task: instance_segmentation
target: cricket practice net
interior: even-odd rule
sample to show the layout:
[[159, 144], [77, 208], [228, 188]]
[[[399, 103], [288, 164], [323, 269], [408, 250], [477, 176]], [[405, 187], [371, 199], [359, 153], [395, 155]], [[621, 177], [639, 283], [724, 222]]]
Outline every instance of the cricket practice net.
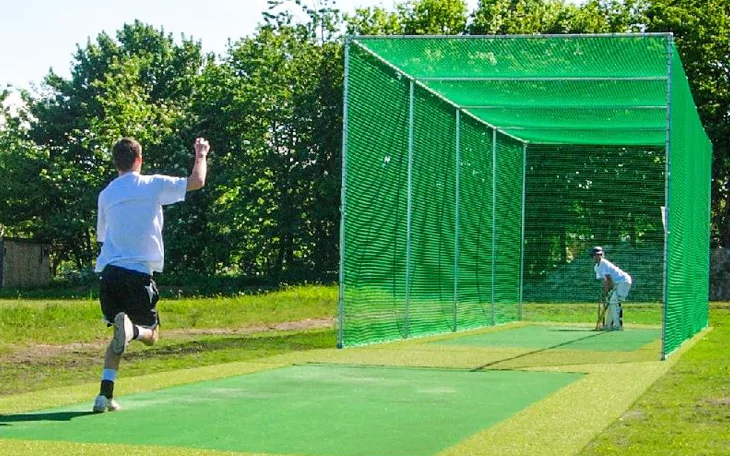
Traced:
[[522, 302], [595, 302], [598, 288], [587, 249], [602, 244], [608, 258], [634, 277], [630, 300], [663, 305], [663, 357], [707, 325], [709, 270], [709, 191], [711, 146], [700, 123], [672, 36], [667, 34], [475, 37], [352, 37], [347, 40], [344, 109], [339, 345], [345, 347], [477, 328], [521, 320]]

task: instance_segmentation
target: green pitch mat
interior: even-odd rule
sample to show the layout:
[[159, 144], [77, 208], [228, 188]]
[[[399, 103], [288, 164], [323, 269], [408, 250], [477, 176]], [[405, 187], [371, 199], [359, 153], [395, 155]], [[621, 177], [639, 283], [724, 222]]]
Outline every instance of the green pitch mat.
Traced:
[[118, 397], [124, 410], [96, 415], [89, 413], [93, 397], [87, 403], [24, 414], [0, 415], [0, 438], [169, 446], [247, 452], [308, 455], [357, 455], [424, 456], [436, 454], [503, 420], [584, 376], [577, 373], [504, 371], [472, 372], [457, 370], [310, 365], [300, 365], [212, 381], [190, 384], [153, 392]]
[[507, 347], [539, 349], [558, 349], [600, 351], [634, 351], [661, 338], [661, 329], [626, 329], [622, 331], [596, 331], [586, 327], [560, 327], [538, 326], [525, 326], [519, 328], [503, 330], [433, 342], [435, 344], [472, 346], [477, 347]]

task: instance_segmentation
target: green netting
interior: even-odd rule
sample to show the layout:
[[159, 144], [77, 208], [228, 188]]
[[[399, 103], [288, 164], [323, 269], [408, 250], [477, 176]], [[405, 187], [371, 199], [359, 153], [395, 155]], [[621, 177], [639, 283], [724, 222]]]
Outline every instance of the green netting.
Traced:
[[663, 348], [665, 354], [673, 351], [685, 340], [708, 325], [709, 259], [708, 241], [710, 230], [710, 188], [712, 147], [702, 128], [677, 51], [672, 47], [670, 110], [669, 165], [670, 175], [668, 186], [667, 282]]
[[361, 38], [359, 42], [400, 70], [423, 83], [444, 97], [500, 129], [520, 138], [535, 142], [551, 142], [563, 144], [617, 144], [664, 145], [666, 133], [666, 96], [667, 78], [666, 37], [662, 35], [622, 36], [586, 36], [554, 38], [521, 36], [517, 37]]
[[459, 115], [459, 124], [462, 135], [459, 147], [460, 171], [459, 176], [458, 251], [456, 292], [458, 307], [456, 314], [457, 320], [457, 328], [463, 329], [476, 328], [493, 324], [492, 299], [492, 285], [494, 267], [492, 263], [494, 190], [492, 177], [493, 169], [493, 134], [485, 129], [483, 124], [468, 116]]
[[[349, 85], [348, 94], [348, 150], [344, 187], [347, 195], [344, 240], [345, 249], [351, 253], [344, 258], [343, 272], [342, 344], [353, 345], [466, 329], [517, 320], [518, 316], [519, 288], [519, 241], [521, 234], [521, 212], [505, 208], [521, 205], [523, 143], [500, 134], [502, 141], [495, 148], [494, 131], [474, 117], [460, 114], [455, 107], [425, 88], [397, 75], [390, 67], [359, 47], [349, 50], [349, 76], [361, 83]], [[494, 236], [494, 218], [511, 216], [510, 228]], [[493, 173], [495, 161], [501, 172], [497, 194]], [[498, 262], [491, 252], [504, 249], [507, 255]], [[498, 198], [502, 214], [493, 210]], [[460, 165], [457, 176], [457, 152]]]
[[[707, 324], [710, 146], [699, 121], [682, 67], [669, 34], [630, 35], [482, 37], [358, 37], [348, 40], [346, 69], [340, 329], [340, 344], [347, 346], [486, 326], [519, 320], [521, 301], [595, 301], [599, 290], [586, 249], [592, 245], [604, 245], [608, 257], [635, 277], [630, 299], [666, 306], [664, 353], [668, 353]], [[669, 208], [666, 232], [661, 209]]]
[[453, 78], [492, 78], [497, 77], [513, 79], [540, 78], [606, 79], [635, 78], [667, 78], [666, 35], [647, 34], [622, 36], [590, 35], [575, 36], [419, 37], [357, 37], [357, 41], [407, 74], [418, 80]]
[[500, 133], [496, 137], [496, 168], [494, 173], [496, 184], [496, 206], [494, 211], [495, 239], [494, 263], [495, 267], [493, 288], [494, 292], [493, 300], [495, 317], [492, 323], [496, 324], [519, 320], [519, 315], [522, 257], [521, 241], [522, 233], [523, 181], [524, 175], [523, 170], [525, 145]]
[[[410, 224], [409, 285], [409, 309], [408, 336], [442, 332], [453, 327], [452, 315], [454, 286], [455, 178], [456, 122], [454, 109], [415, 86], [411, 186], [411, 200]], [[452, 153], [443, 153], [446, 149]]]
[[514, 136], [519, 135], [522, 139], [531, 143], [554, 144], [575, 144], [579, 146], [591, 144], [600, 145], [609, 145], [615, 143], [637, 146], [658, 144], [665, 140], [666, 136], [666, 130], [661, 131], [653, 130], [636, 131], [631, 129], [619, 130], [593, 129], [572, 129], [570, 132], [570, 137], [566, 138], [565, 132], [553, 129], [537, 129], [525, 130], [505, 129], [505, 132]]
[[585, 108], [608, 109], [633, 108], [658, 108], [666, 112], [666, 96], [667, 86], [665, 78], [649, 79], [608, 80], [552, 79], [533, 80], [516, 78], [514, 79], [491, 79], [487, 85], [485, 80], [461, 80], [457, 81], [441, 80], [431, 80], [426, 84], [432, 89], [460, 106], [478, 109], [485, 109], [497, 107], [533, 108]]
[[633, 280], [630, 301], [661, 303], [663, 296], [664, 233], [661, 215], [665, 194], [665, 153], [662, 147], [561, 146], [537, 144], [528, 146], [527, 156], [524, 283], [523, 299], [529, 302], [595, 302], [599, 300], [602, 286], [594, 277], [593, 262], [587, 253], [593, 245], [603, 245], [608, 259], [630, 274]]
[[370, 83], [350, 84], [348, 91], [348, 107], [347, 146], [353, 154], [345, 157], [347, 208], [347, 226], [342, 235], [348, 254], [344, 274], [344, 300], [347, 304], [345, 322], [348, 341], [363, 341], [373, 342], [393, 339], [398, 336], [404, 337], [405, 293], [406, 225], [404, 216], [408, 204], [409, 86], [408, 81], [363, 53], [351, 52], [349, 72], [355, 79]]

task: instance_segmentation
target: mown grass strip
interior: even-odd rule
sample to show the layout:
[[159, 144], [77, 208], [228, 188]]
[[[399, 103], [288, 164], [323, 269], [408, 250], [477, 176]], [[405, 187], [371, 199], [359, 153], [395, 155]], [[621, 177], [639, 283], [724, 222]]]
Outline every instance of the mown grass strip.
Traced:
[[[253, 335], [235, 332], [258, 326], [263, 327], [278, 322], [312, 318], [333, 318], [336, 307], [336, 287], [303, 287], [287, 296], [274, 293], [260, 295], [267, 303], [229, 298], [214, 298], [163, 301], [161, 307], [165, 331], [170, 330], [159, 346], [151, 349], [133, 348], [123, 365], [120, 380], [131, 390], [136, 381], [144, 383], [143, 373], [173, 378], [180, 370], [203, 366], [217, 371], [220, 364], [228, 364], [232, 361], [268, 359], [265, 363], [297, 362], [297, 351], [315, 350], [315, 358], [338, 362], [345, 351], [317, 350], [334, 346], [333, 329]], [[665, 365], [673, 367], [610, 426], [604, 429], [579, 454], [583, 456], [626, 454], [639, 455], [724, 455], [730, 446], [730, 383], [726, 382], [730, 374], [730, 304], [713, 302], [710, 313], [712, 329], [690, 350], [673, 354]], [[90, 392], [95, 393], [103, 348], [110, 334], [99, 322], [98, 303], [87, 299], [66, 301], [43, 298], [39, 300], [0, 300], [0, 385], [6, 385], [10, 378], [15, 384], [0, 401], [5, 404], [3, 412], [22, 409], [12, 405], [17, 392], [54, 396], [52, 388], [63, 385], [78, 389], [78, 400], [86, 400]], [[532, 322], [554, 321], [584, 323], [595, 317], [595, 305], [537, 304], [526, 308], [526, 318]], [[18, 364], [13, 357], [24, 350], [41, 345], [66, 346], [79, 341], [103, 345], [63, 353], [54, 357], [29, 358]], [[657, 325], [660, 306], [635, 304], [627, 308], [627, 324]], [[5, 441], [0, 441], [0, 454], [87, 454], [75, 448], [65, 453], [31, 442], [19, 449]], [[213, 329], [222, 321], [234, 328], [222, 328], [222, 334], [189, 332], [187, 328]], [[418, 340], [393, 344], [393, 348], [404, 352], [403, 360]], [[376, 364], [379, 349], [369, 348], [362, 353]], [[118, 450], [100, 450], [94, 446], [87, 449], [89, 454], [110, 454]], [[423, 351], [423, 363], [434, 356], [427, 349]], [[466, 358], [455, 364], [466, 365], [473, 361]], [[143, 451], [132, 450], [129, 454], [149, 454]], [[464, 451], [461, 455], [489, 453]], [[443, 357], [443, 365], [454, 364]], [[203, 315], [206, 310], [212, 312], [212, 316]], [[563, 371], [566, 365], [554, 367]]]
[[670, 371], [660, 379], [610, 426], [602, 432], [579, 454], [583, 456], [629, 455], [716, 456], [730, 455], [730, 360], [730, 305], [726, 303], [713, 303], [710, 314], [710, 321], [713, 329], [702, 336], [700, 341], [685, 353], [671, 354], [670, 361], [677, 362]]

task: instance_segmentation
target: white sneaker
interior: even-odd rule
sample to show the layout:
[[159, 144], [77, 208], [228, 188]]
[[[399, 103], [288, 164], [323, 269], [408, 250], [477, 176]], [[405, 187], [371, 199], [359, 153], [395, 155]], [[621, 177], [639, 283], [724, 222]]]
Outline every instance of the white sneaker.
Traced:
[[93, 413], [102, 413], [106, 411], [116, 411], [121, 408], [117, 402], [112, 399], [109, 399], [105, 396], [100, 394], [96, 397], [93, 408]]
[[130, 319], [125, 313], [121, 312], [116, 315], [114, 321], [114, 333], [112, 341], [112, 352], [117, 355], [120, 355], [124, 353], [133, 336], [133, 325]]

